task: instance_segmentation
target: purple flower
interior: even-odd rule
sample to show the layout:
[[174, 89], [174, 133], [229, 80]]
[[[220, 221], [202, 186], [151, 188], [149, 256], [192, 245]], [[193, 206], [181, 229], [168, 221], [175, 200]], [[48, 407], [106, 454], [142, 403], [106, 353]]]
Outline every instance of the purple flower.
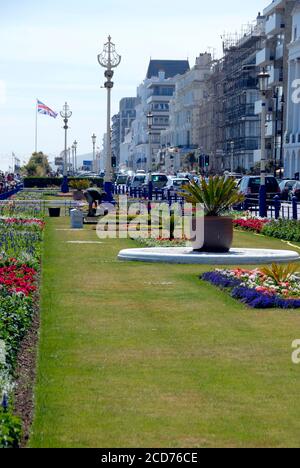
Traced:
[[209, 282], [214, 285], [223, 288], [233, 288], [240, 285], [241, 283], [239, 280], [232, 278], [226, 276], [219, 272], [213, 271], [212, 272], [208, 272], [201, 275], [200, 278], [201, 279], [205, 281]]
[[231, 289], [231, 296], [235, 299], [239, 300], [243, 303], [252, 308], [259, 309], [279, 308], [284, 309], [295, 309], [300, 308], [300, 299], [286, 299], [274, 294], [268, 294], [245, 286], [241, 286], [242, 281], [228, 276], [219, 271], [214, 271], [210, 272], [207, 272], [201, 275], [200, 279], [208, 282], [222, 289]]

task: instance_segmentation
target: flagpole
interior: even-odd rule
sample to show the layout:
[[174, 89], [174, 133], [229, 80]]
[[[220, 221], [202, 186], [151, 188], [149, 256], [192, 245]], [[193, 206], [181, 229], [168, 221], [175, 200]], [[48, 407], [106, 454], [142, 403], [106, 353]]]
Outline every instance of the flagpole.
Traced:
[[37, 147], [38, 131], [38, 99], [36, 99], [36, 111], [35, 128], [35, 153], [37, 153]]

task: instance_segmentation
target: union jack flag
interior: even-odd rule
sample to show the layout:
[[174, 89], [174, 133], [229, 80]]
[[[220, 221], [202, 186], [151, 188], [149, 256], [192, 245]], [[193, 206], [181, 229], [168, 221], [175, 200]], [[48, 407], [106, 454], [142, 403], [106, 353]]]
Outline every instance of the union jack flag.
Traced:
[[41, 102], [42, 101], [37, 100], [37, 107], [38, 113], [50, 116], [51, 117], [55, 118], [59, 115], [57, 113], [52, 110], [47, 106]]

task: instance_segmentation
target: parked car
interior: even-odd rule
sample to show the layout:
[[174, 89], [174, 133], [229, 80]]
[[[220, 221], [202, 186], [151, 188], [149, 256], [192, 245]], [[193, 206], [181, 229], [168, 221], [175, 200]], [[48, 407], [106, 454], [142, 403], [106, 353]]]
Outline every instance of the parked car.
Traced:
[[130, 187], [134, 189], [136, 188], [138, 189], [143, 187], [144, 185], [145, 187], [147, 177], [146, 174], [138, 173], [140, 174], [135, 174], [132, 178], [130, 183]]
[[169, 192], [171, 196], [173, 196], [183, 191], [183, 186], [190, 184], [190, 183], [189, 179], [185, 178], [170, 178], [167, 184], [164, 188], [164, 194], [167, 198]]
[[289, 199], [292, 200], [294, 196], [295, 197], [297, 198], [297, 201], [300, 201], [300, 182], [298, 181], [297, 180], [293, 187], [291, 191], [290, 190]]
[[[247, 205], [251, 207], [251, 204], [255, 205], [257, 204], [259, 195], [261, 180], [260, 176], [244, 176], [241, 180], [239, 187], [240, 192], [245, 195]], [[272, 204], [274, 198], [276, 195], [280, 195], [281, 191], [277, 179], [273, 176], [266, 176], [266, 183], [267, 199], [272, 201], [270, 204]]]
[[160, 173], [154, 173], [147, 175], [145, 183], [146, 186], [148, 186], [151, 177], [152, 185], [154, 190], [156, 189], [160, 190], [164, 188], [168, 182], [168, 177], [166, 174]]
[[281, 199], [286, 201], [289, 200], [290, 200], [290, 196], [292, 191], [294, 187], [297, 182], [296, 180], [283, 180], [280, 184], [281, 195]]
[[116, 179], [115, 184], [116, 187], [125, 187], [127, 188], [129, 184], [130, 178], [127, 174], [119, 174]]

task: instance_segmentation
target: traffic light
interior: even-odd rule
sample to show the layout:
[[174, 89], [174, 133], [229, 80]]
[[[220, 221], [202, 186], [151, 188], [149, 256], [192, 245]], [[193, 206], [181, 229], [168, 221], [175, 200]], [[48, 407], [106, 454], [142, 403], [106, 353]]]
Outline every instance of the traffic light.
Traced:
[[117, 167], [117, 163], [116, 158], [115, 156], [112, 156], [112, 168], [116, 168]]
[[205, 155], [205, 167], [209, 167], [210, 161], [210, 156], [209, 155]]

